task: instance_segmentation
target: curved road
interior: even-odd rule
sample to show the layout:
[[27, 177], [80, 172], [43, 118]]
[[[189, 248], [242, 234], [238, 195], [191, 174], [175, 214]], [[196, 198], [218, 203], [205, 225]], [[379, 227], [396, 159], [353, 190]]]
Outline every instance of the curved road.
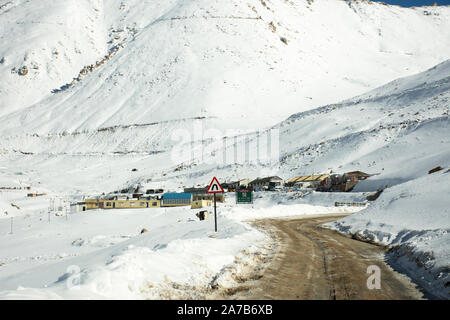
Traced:
[[[272, 219], [260, 220], [253, 222], [255, 226], [271, 235], [278, 245], [277, 250], [265, 267], [259, 267], [245, 279], [233, 290], [225, 290], [217, 293], [217, 298], [234, 299], [370, 299], [421, 299], [422, 295], [411, 282], [408, 278], [393, 271], [384, 261], [385, 248], [355, 240], [328, 229], [320, 227], [324, 223], [336, 220], [342, 216], [321, 216], [290, 219]], [[369, 290], [367, 286], [367, 281], [370, 276], [366, 271], [370, 265], [378, 266], [381, 272], [380, 277], [381, 288]]]

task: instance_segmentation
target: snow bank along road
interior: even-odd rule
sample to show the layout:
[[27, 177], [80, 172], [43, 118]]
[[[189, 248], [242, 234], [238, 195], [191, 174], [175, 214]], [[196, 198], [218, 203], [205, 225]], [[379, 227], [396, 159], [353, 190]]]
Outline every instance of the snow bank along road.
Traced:
[[[422, 295], [415, 287], [406, 276], [401, 275], [392, 270], [384, 261], [385, 248], [356, 240], [342, 235], [335, 231], [322, 228], [321, 224], [332, 221], [342, 217], [342, 215], [323, 216], [283, 219], [270, 219], [258, 220], [254, 222], [255, 226], [267, 232], [279, 242], [278, 249], [271, 262], [264, 268], [259, 270], [260, 274], [253, 274], [241, 282], [240, 286], [234, 290], [229, 290], [217, 294], [217, 298], [254, 299], [421, 299]], [[367, 285], [367, 280], [372, 275], [367, 273], [368, 266], [378, 266], [381, 272], [380, 283], [382, 288], [370, 290]]]

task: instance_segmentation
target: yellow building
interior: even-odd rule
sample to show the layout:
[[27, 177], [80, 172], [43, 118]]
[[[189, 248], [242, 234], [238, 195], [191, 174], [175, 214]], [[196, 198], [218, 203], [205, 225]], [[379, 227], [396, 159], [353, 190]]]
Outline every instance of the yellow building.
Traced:
[[145, 208], [159, 208], [161, 205], [160, 200], [155, 200], [141, 199], [143, 200], [135, 199], [92, 199], [85, 199], [86, 210], [105, 209], [116, 209]]
[[107, 209], [126, 209], [135, 208], [139, 209], [146, 208], [159, 208], [160, 206], [160, 200], [141, 200], [137, 199], [121, 200], [109, 200], [103, 199], [101, 200], [100, 201], [100, 208]]
[[85, 199], [86, 207], [87, 210], [91, 210], [98, 209], [99, 207], [99, 200], [97, 199]]
[[[213, 201], [214, 197], [214, 195], [212, 194], [195, 194], [197, 195], [193, 195], [193, 201], [204, 200]], [[225, 202], [225, 198], [224, 194], [216, 194], [216, 202], [224, 203]]]
[[212, 206], [212, 201], [210, 200], [196, 200], [191, 202], [191, 209], [198, 209], [200, 208]]

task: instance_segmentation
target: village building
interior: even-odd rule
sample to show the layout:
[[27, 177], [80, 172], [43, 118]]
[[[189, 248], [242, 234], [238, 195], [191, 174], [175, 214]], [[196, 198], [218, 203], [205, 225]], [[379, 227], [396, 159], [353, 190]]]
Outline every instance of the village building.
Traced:
[[252, 189], [256, 191], [265, 190], [273, 190], [277, 188], [282, 186], [283, 182], [283, 179], [277, 176], [270, 176], [272, 177], [258, 178], [250, 182], [249, 185]]
[[86, 209], [88, 210], [92, 210], [99, 209], [99, 199], [95, 198], [87, 198], [89, 199], [85, 199]]
[[193, 196], [198, 195], [207, 194], [207, 191], [208, 187], [187, 187], [189, 188], [184, 188], [184, 193], [191, 193]]
[[193, 200], [191, 204], [191, 209], [197, 209], [201, 208], [208, 207], [212, 206], [212, 201], [210, 200]]
[[160, 200], [153, 200], [131, 199], [117, 199], [119, 200], [111, 199], [101, 199], [99, 202], [99, 208], [104, 209], [131, 209], [136, 208], [134, 209], [153, 208], [158, 208], [162, 205]]
[[357, 177], [355, 178], [359, 181], [364, 180], [372, 176], [371, 174], [368, 174], [361, 171], [353, 171], [351, 172], [344, 173], [346, 174], [344, 175], [350, 178], [351, 177]]
[[239, 179], [241, 180], [226, 183], [222, 184], [222, 187], [226, 189], [228, 189], [229, 192], [233, 192], [236, 190], [244, 188], [247, 188], [251, 181], [250, 179]]
[[[194, 201], [203, 200], [213, 201], [214, 199], [214, 195], [212, 194], [196, 194], [198, 195], [194, 195], [193, 198]], [[216, 194], [216, 202], [224, 203], [225, 201], [225, 195], [222, 193], [218, 193], [220, 194]]]
[[99, 197], [96, 197], [96, 199], [101, 200], [99, 199], [112, 200], [129, 200], [131, 198], [129, 194], [119, 194], [113, 193], [115, 194], [110, 194]]
[[125, 196], [110, 195], [102, 198], [90, 198], [86, 199], [82, 202], [76, 204], [72, 204], [74, 212], [99, 209], [121, 209], [144, 208], [157, 208], [161, 206], [161, 201], [158, 199], [130, 199], [129, 197]]
[[146, 192], [147, 196], [149, 194], [162, 194], [164, 193], [164, 189], [147, 189]]
[[85, 202], [80, 202], [76, 203], [70, 204], [70, 212], [73, 213], [83, 212], [87, 210], [87, 207]]
[[141, 196], [138, 198], [141, 200], [162, 200], [162, 195], [160, 194], [146, 194]]
[[[213, 201], [214, 199], [214, 195], [212, 194], [208, 194], [207, 191], [208, 187], [198, 188], [193, 187], [191, 188], [184, 188], [184, 192], [187, 193], [191, 193], [193, 196], [193, 201], [204, 200], [208, 200]], [[221, 203], [225, 202], [225, 198], [224, 194], [220, 193], [221, 194], [216, 194], [216, 202], [220, 202]]]
[[346, 174], [342, 175], [338, 174], [334, 174], [329, 176], [326, 180], [325, 179], [317, 189], [317, 191], [323, 191], [328, 192], [326, 191], [337, 192], [347, 192], [352, 191], [356, 184], [357, 184], [358, 180], [356, 176], [347, 176]]
[[330, 176], [329, 174], [315, 174], [317, 175], [299, 176], [295, 177], [287, 181], [285, 185], [295, 187], [302, 189], [314, 188], [313, 189], [317, 188], [327, 180]]
[[193, 198], [193, 197], [192, 193], [166, 193], [163, 195], [162, 202], [162, 206], [165, 207], [188, 206], [190, 206], [192, 202]]

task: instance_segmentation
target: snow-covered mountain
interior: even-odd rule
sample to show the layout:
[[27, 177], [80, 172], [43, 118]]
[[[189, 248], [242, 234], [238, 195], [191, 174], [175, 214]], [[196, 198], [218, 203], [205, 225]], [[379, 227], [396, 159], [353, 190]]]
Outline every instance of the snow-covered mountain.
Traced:
[[[91, 0], [42, 2], [17, 0], [2, 4], [0, 11], [0, 37], [5, 45], [0, 47], [0, 104], [2, 173], [35, 185], [43, 184], [54, 191], [102, 192], [139, 179], [156, 178], [161, 171], [170, 172], [180, 165], [173, 158], [173, 148], [178, 144], [173, 135], [178, 128], [192, 133], [197, 127], [218, 129], [216, 136], [230, 136], [229, 129], [259, 130], [272, 126], [296, 112], [303, 112], [281, 123], [283, 164], [300, 155], [302, 146], [314, 144], [366, 130], [380, 121], [378, 115], [387, 123], [436, 117], [443, 107], [424, 110], [414, 117], [403, 118], [399, 108], [388, 106], [372, 114], [354, 109], [345, 117], [360, 115], [372, 119], [351, 118], [332, 125], [334, 114], [318, 107], [358, 95], [394, 79], [423, 71], [450, 57], [450, 7], [405, 8], [366, 1], [347, 1], [331, 0], [286, 2], [281, 0], [263, 1], [124, 1], [120, 2]], [[317, 160], [307, 168], [305, 162], [283, 166], [290, 170], [297, 167], [301, 171], [316, 171], [351, 163], [344, 159], [338, 163], [328, 156], [328, 160]], [[287, 124], [294, 122], [309, 127], [308, 135]], [[134, 165], [140, 169], [139, 174], [129, 172]], [[319, 112], [325, 117], [322, 123], [317, 121]], [[205, 140], [203, 134], [192, 140]], [[366, 148], [374, 148], [374, 144], [366, 144]], [[342, 140], [333, 143], [347, 143]]]
[[[224, 0], [170, 1], [102, 1], [98, 0], [37, 2], [17, 0], [4, 4], [0, 10], [1, 37], [0, 70], [2, 133], [35, 133], [40, 134], [84, 131], [119, 125], [145, 124], [199, 117], [211, 118], [211, 126], [223, 128], [257, 129], [274, 124], [295, 112], [303, 111], [358, 95], [399, 77], [423, 71], [448, 58], [450, 53], [450, 7], [403, 8], [365, 1], [311, 0], [291, 2], [279, 0], [263, 1]], [[25, 66], [28, 73], [20, 77], [20, 73]]]

